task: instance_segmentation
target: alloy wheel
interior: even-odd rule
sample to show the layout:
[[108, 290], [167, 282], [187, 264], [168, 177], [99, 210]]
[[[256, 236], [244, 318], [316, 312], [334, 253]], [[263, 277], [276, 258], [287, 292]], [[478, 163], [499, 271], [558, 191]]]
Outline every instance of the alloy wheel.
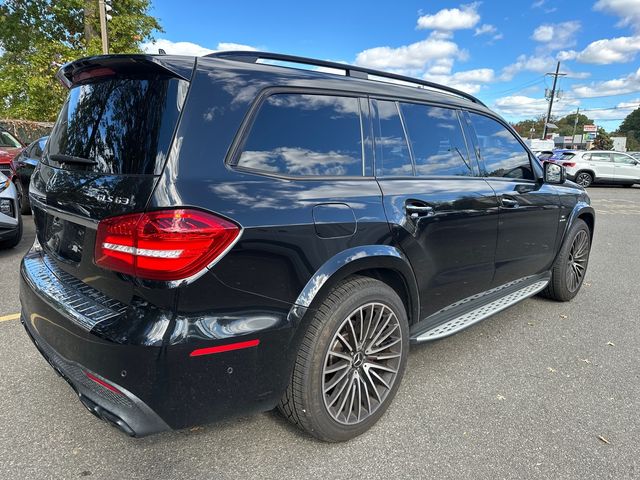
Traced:
[[571, 292], [575, 292], [580, 287], [586, 271], [589, 251], [588, 247], [589, 243], [587, 232], [583, 230], [580, 230], [574, 239], [569, 253], [568, 266], [566, 274], [567, 287]]
[[580, 173], [577, 177], [575, 182], [584, 187], [588, 187], [592, 182], [592, 179], [590, 175], [586, 173]]
[[322, 375], [322, 384], [324, 404], [328, 412], [335, 421], [347, 425], [358, 424], [374, 413], [384, 402], [396, 380], [403, 353], [403, 342], [400, 324], [396, 315], [388, 306], [380, 303], [369, 303], [355, 309], [341, 324], [330, 343], [325, 358]]

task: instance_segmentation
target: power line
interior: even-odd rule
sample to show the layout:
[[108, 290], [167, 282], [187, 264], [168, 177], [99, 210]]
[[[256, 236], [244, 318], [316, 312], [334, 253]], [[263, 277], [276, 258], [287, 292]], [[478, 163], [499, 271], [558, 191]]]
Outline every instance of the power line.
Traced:
[[523, 89], [536, 84], [539, 83], [544, 80], [544, 75], [538, 77], [519, 86], [514, 87], [504, 90], [496, 92], [493, 93], [496, 95], [500, 95], [511, 92]]
[[568, 97], [567, 100], [582, 99], [606, 98], [608, 97], [617, 96], [629, 95], [631, 94], [640, 93], [640, 89], [635, 91], [625, 92], [621, 93], [617, 93], [604, 95], [590, 96], [578, 96]]

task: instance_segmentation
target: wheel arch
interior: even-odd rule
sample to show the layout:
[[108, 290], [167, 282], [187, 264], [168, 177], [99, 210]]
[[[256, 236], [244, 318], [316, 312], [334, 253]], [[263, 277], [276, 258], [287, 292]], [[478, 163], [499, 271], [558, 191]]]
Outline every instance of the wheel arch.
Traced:
[[578, 202], [569, 216], [566, 227], [563, 233], [560, 245], [562, 245], [568, 232], [578, 219], [583, 220], [587, 225], [590, 231], [591, 241], [593, 238], [595, 223], [595, 211], [587, 202]]
[[[410, 325], [419, 320], [419, 293], [414, 272], [405, 255], [397, 247], [381, 245], [370, 245], [348, 249], [336, 255], [323, 264], [309, 280], [298, 296], [291, 312], [301, 320], [307, 310], [314, 310], [333, 288], [344, 279], [353, 275], [363, 275], [383, 281], [396, 291], [405, 305]], [[295, 309], [300, 310], [303, 306], [303, 310], [296, 314]]]

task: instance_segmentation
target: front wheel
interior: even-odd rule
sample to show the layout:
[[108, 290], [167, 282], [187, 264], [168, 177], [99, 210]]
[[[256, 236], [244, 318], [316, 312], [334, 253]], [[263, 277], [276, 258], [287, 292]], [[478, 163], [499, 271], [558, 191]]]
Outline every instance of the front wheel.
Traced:
[[586, 172], [580, 172], [576, 177], [576, 183], [580, 185], [585, 188], [589, 186], [593, 183], [593, 177], [590, 173]]
[[278, 408], [290, 421], [317, 438], [329, 442], [346, 441], [365, 432], [378, 421], [388, 407], [396, 393], [405, 369], [409, 347], [408, 323], [405, 308], [397, 293], [385, 283], [368, 277], [354, 276], [342, 282], [330, 293], [314, 314], [299, 351], [290, 383]]
[[589, 258], [591, 243], [591, 237], [589, 228], [583, 220], [577, 219], [567, 234], [559, 253], [551, 269], [552, 277], [542, 295], [555, 300], [562, 301], [568, 301], [575, 297], [581, 287], [585, 277]]

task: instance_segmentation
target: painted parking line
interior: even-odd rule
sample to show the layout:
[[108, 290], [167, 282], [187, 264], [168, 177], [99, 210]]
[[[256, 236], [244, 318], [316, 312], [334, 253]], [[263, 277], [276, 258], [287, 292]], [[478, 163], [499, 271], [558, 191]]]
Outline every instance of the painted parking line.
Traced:
[[8, 321], [12, 320], [16, 320], [20, 318], [20, 314], [19, 313], [15, 313], [15, 314], [6, 315], [4, 316], [0, 316], [0, 322]]

